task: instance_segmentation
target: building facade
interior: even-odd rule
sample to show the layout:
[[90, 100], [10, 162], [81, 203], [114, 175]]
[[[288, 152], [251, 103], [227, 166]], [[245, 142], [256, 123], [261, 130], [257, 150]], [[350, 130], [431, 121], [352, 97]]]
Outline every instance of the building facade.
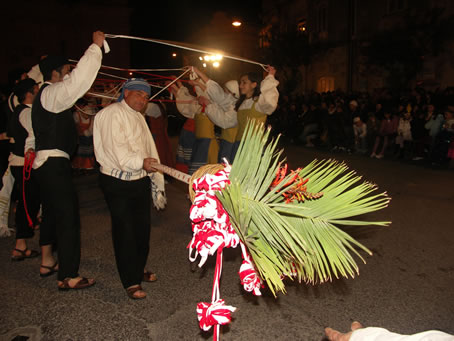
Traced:
[[[293, 52], [308, 55], [307, 62], [296, 67], [301, 76], [295, 92], [314, 90], [318, 92], [332, 91], [338, 89], [346, 91], [373, 91], [374, 89], [404, 84], [409, 87], [418, 85], [432, 88], [454, 86], [454, 54], [452, 30], [447, 26], [454, 14], [454, 2], [445, 0], [370, 0], [366, 1], [352, 0], [298, 0], [294, 1], [280, 0], [276, 1], [264, 0], [262, 4], [264, 23], [260, 35], [260, 46], [267, 50], [273, 42], [273, 36], [293, 31], [307, 41], [307, 48]], [[405, 49], [408, 45], [408, 55]]]

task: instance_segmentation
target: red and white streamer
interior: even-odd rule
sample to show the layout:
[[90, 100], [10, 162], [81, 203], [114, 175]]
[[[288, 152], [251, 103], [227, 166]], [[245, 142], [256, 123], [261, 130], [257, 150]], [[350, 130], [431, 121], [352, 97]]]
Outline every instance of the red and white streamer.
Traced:
[[220, 296], [220, 280], [222, 272], [223, 252], [224, 247], [237, 247], [240, 243], [244, 260], [239, 272], [242, 285], [246, 291], [251, 292], [255, 295], [261, 295], [260, 289], [263, 285], [244, 244], [240, 240], [231, 224], [228, 213], [216, 196], [216, 192], [221, 190], [231, 182], [228, 178], [231, 168], [227, 162], [225, 168], [213, 175], [207, 174], [193, 182], [193, 187], [195, 195], [190, 211], [190, 217], [192, 221], [193, 237], [188, 246], [189, 250], [189, 258], [192, 263], [200, 256], [199, 268], [203, 266], [209, 256], [217, 252], [216, 264], [213, 285], [211, 303], [202, 302], [197, 305], [197, 311], [200, 328], [207, 332], [214, 325], [213, 340], [219, 340], [220, 326], [231, 322], [231, 313], [237, 309], [232, 306], [227, 306]]
[[245, 291], [250, 292], [257, 296], [261, 296], [260, 288], [264, 287], [263, 283], [261, 279], [258, 275], [256, 270], [246, 249], [246, 247], [241, 241], [241, 246], [243, 258], [243, 262], [240, 268], [239, 273], [240, 279], [242, 284]]
[[226, 305], [225, 304], [224, 300], [220, 299], [213, 303], [202, 302], [198, 303], [197, 307], [197, 311], [200, 328], [205, 331], [210, 330], [212, 326], [229, 324], [231, 321], [231, 313], [237, 309], [235, 307]]

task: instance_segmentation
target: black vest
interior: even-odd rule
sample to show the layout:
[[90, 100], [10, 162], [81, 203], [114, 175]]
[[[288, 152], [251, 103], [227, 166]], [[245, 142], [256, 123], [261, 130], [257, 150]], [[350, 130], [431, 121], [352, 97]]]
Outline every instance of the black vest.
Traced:
[[32, 124], [35, 137], [35, 151], [57, 149], [65, 152], [71, 156], [75, 151], [77, 144], [77, 132], [71, 109], [68, 109], [59, 113], [52, 113], [43, 108], [40, 99], [43, 89], [50, 84], [45, 83], [41, 88], [34, 101], [32, 109]]
[[15, 109], [12, 117], [11, 126], [11, 135], [14, 139], [15, 143], [12, 151], [15, 155], [24, 157], [24, 153], [25, 141], [28, 136], [28, 132], [21, 124], [19, 119], [21, 112], [25, 109], [29, 107], [24, 104], [19, 104]]

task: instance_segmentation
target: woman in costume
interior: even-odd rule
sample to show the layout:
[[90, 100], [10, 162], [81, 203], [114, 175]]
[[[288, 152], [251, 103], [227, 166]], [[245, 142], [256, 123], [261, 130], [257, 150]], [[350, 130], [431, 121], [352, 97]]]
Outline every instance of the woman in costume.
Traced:
[[93, 133], [94, 111], [94, 107], [89, 105], [85, 99], [80, 99], [76, 105], [76, 109], [73, 115], [76, 125], [78, 133], [78, 146], [76, 154], [72, 161], [72, 167], [77, 170], [84, 171], [89, 170], [93, 170], [95, 165], [95, 160], [93, 142]]
[[[188, 89], [180, 83], [178, 82], [172, 86], [172, 90], [175, 94], [177, 108], [180, 113], [187, 118], [195, 120], [195, 135], [196, 139], [193, 147], [191, 160], [189, 168], [189, 174], [193, 174], [197, 169], [206, 164], [217, 163], [219, 147], [215, 137], [214, 124], [205, 113], [206, 107], [207, 106], [199, 104], [197, 98], [191, 95]], [[205, 84], [200, 81], [193, 81], [192, 84], [197, 95], [197, 97], [205, 95]]]
[[279, 83], [275, 78], [276, 69], [271, 66], [267, 66], [267, 75], [262, 81], [259, 75], [251, 72], [241, 76], [239, 85], [240, 93], [240, 97], [234, 109], [237, 111], [238, 131], [235, 141], [233, 152], [235, 155], [244, 132], [248, 119], [254, 119], [260, 122], [265, 123], [268, 115], [271, 115], [275, 110], [278, 103], [279, 94], [277, 87]]
[[233, 148], [238, 130], [237, 123], [237, 114], [235, 109], [235, 105], [239, 98], [239, 88], [238, 81], [234, 80], [231, 80], [225, 83], [223, 88], [216, 82], [210, 79], [202, 72], [198, 69], [194, 67], [193, 70], [206, 84], [206, 93], [210, 102], [204, 102], [203, 97], [199, 97], [199, 103], [206, 103], [206, 108], [205, 112], [214, 124], [222, 128], [220, 139], [218, 161], [220, 164], [225, 157], [230, 163], [234, 160]]
[[167, 125], [168, 125], [166, 113], [162, 103], [158, 102], [149, 102], [146, 107], [145, 112], [145, 117], [149, 128], [151, 132], [156, 145], [161, 163], [170, 167], [175, 168], [175, 160], [167, 131]]

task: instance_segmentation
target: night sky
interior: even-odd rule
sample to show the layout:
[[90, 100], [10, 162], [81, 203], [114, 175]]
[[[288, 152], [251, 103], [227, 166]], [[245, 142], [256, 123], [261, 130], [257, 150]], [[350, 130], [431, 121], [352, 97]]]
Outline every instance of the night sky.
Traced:
[[[129, 2], [134, 11], [131, 18], [131, 35], [135, 36], [192, 43], [191, 38], [200, 25], [208, 23], [211, 19], [214, 13], [218, 11], [225, 12], [228, 16], [238, 18], [242, 21], [256, 24], [260, 23], [260, 19], [261, 1], [257, 0], [239, 1], [204, 1], [171, 1], [151, 2], [147, 5], [135, 5], [134, 1]], [[144, 42], [138, 42], [136, 41], [131, 43], [131, 62], [134, 67], [150, 67], [150, 57], [154, 62], [163, 67], [181, 67], [181, 60], [177, 60], [171, 61], [168, 57], [174, 49]]]
[[130, 5], [134, 10], [131, 22], [132, 24], [131, 33], [136, 34], [145, 34], [149, 37], [160, 39], [181, 41], [190, 36], [199, 23], [209, 21], [214, 12], [219, 11], [225, 12], [232, 17], [237, 16], [243, 21], [259, 23], [259, 14], [261, 7], [261, 1], [254, 0], [240, 1], [221, 1], [213, 0], [211, 1], [203, 0], [201, 1], [151, 1], [146, 5], [135, 5], [135, 1], [131, 1]]

